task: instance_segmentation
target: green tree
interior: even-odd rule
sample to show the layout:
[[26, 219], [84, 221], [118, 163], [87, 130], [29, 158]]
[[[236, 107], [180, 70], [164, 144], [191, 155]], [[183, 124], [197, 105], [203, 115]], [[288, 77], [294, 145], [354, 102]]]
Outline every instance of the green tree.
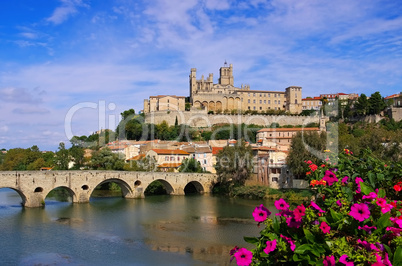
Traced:
[[60, 170], [68, 170], [68, 165], [70, 160], [69, 156], [69, 152], [65, 147], [65, 146], [64, 142], [60, 142], [59, 145], [58, 150], [56, 153], [56, 159], [57, 169]]
[[354, 108], [355, 110], [357, 115], [365, 115], [367, 114], [369, 109], [369, 105], [367, 97], [365, 94], [361, 94], [356, 102], [355, 101]]
[[25, 166], [26, 158], [26, 150], [21, 148], [13, 148], [15, 149], [10, 149], [4, 157], [4, 160], [2, 165], [1, 166], [1, 170], [7, 171], [18, 170], [26, 170], [26, 164]]
[[125, 120], [131, 116], [132, 118], [135, 114], [135, 110], [133, 109], [128, 109], [130, 110], [125, 110], [125, 111], [121, 113], [122, 119]]
[[217, 158], [217, 163], [215, 166], [219, 181], [230, 185], [244, 185], [245, 181], [251, 176], [253, 167], [253, 156], [251, 147], [246, 145], [245, 141], [241, 140], [238, 144], [232, 147], [227, 145], [223, 150], [218, 153]]
[[[303, 134], [299, 131], [292, 139], [292, 140], [288, 156], [286, 160], [289, 168], [292, 172], [297, 178], [301, 178], [305, 177], [306, 162], [304, 162], [307, 158], [317, 164], [321, 161], [314, 155], [312, 151], [324, 152], [326, 141], [326, 135], [324, 132], [320, 134], [316, 132], [304, 132]], [[309, 149], [305, 148], [309, 146]]]
[[189, 158], [183, 160], [181, 165], [178, 170], [179, 172], [192, 173], [200, 173], [204, 172], [199, 161], [198, 161], [194, 158]]
[[69, 155], [70, 153], [71, 158], [74, 162], [74, 169], [80, 169], [84, 164], [84, 150], [82, 147], [76, 146], [73, 145], [69, 150]]
[[93, 154], [91, 160], [91, 165], [93, 169], [102, 170], [123, 170], [124, 168], [124, 160], [120, 158], [118, 154], [113, 153], [110, 149], [106, 147], [101, 149]]
[[378, 114], [382, 111], [383, 111], [386, 106], [385, 102], [383, 98], [380, 93], [380, 92], [376, 91], [378, 92], [373, 93], [368, 100], [369, 112], [369, 114]]

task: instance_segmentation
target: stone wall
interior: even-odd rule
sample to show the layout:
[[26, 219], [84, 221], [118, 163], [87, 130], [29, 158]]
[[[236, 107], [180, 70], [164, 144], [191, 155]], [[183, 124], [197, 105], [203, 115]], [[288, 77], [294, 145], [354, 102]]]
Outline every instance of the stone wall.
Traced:
[[208, 114], [206, 110], [194, 110], [185, 112], [175, 111], [161, 111], [149, 113], [145, 115], [145, 123], [159, 124], [165, 121], [171, 126], [174, 125], [177, 118], [179, 124], [185, 124], [194, 127], [210, 127], [216, 124], [241, 124], [243, 123], [247, 125], [253, 124], [263, 126], [268, 126], [273, 123], [277, 123], [281, 126], [288, 125], [306, 125], [310, 123], [319, 123], [319, 116], [297, 116], [275, 115], [235, 115], [213, 114]]
[[388, 111], [389, 117], [393, 118], [396, 122], [398, 122], [402, 120], [402, 108], [394, 107], [390, 107]]

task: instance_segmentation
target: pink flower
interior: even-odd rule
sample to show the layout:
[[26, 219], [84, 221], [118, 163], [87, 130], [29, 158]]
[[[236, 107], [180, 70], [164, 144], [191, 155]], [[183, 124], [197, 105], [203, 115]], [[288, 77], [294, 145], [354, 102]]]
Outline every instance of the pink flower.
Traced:
[[364, 182], [362, 178], [358, 177], [356, 177], [355, 180], [356, 184], [359, 185], [360, 185], [361, 182]]
[[297, 206], [294, 211], [293, 214], [294, 212], [294, 216], [296, 220], [297, 221], [301, 221], [303, 216], [305, 215], [305, 208], [303, 204], [302, 204], [298, 206]]
[[347, 183], [349, 178], [350, 177], [346, 176], [340, 181], [345, 184], [346, 183]]
[[384, 214], [390, 211], [393, 207], [394, 206], [390, 204], [386, 204], [385, 207], [381, 208], [381, 212]]
[[370, 217], [370, 211], [367, 205], [363, 203], [358, 204], [356, 203], [351, 207], [351, 211], [349, 213], [353, 218], [361, 222], [365, 220]]
[[364, 194], [363, 199], [368, 199], [372, 200], [377, 198], [379, 196], [374, 192], [370, 192], [369, 195], [365, 195]]
[[252, 252], [244, 248], [240, 248], [234, 255], [234, 256], [236, 259], [237, 264], [240, 266], [247, 266], [251, 264], [252, 262], [252, 256], [253, 258]]
[[290, 248], [293, 252], [294, 251], [296, 247], [295, 245], [295, 241], [290, 238], [287, 237], [281, 234], [280, 237], [284, 239], [286, 240], [284, 241], [287, 241], [290, 246]]
[[307, 164], [312, 164], [312, 162], [313, 161], [309, 160], [308, 159]]
[[348, 262], [347, 260], [348, 256], [345, 254], [341, 256], [339, 260], [340, 263], [342, 263], [347, 266], [354, 266], [354, 263], [352, 262]]
[[340, 207], [342, 207], [342, 203], [341, 200], [337, 200], [339, 201], [336, 201], [336, 204]]
[[256, 207], [253, 212], [252, 214], [256, 222], [261, 223], [259, 222], [264, 222], [271, 213], [268, 209], [263, 206], [263, 204], [260, 204], [262, 205]]
[[324, 234], [325, 234], [329, 233], [331, 228], [330, 227], [325, 221], [323, 221], [320, 226], [320, 228]]
[[268, 254], [276, 249], [276, 246], [277, 242], [275, 238], [273, 241], [266, 241], [266, 245], [267, 245], [265, 249], [263, 251], [267, 254]]
[[326, 181], [329, 186], [331, 186], [333, 183], [338, 181], [338, 179], [335, 174], [331, 171], [327, 170], [325, 173], [324, 178], [323, 176], [322, 180]]
[[364, 227], [358, 226], [358, 229], [363, 230], [369, 233], [371, 233], [372, 230], [376, 230], [377, 228], [375, 226], [371, 226], [366, 225], [362, 226]]
[[401, 228], [402, 228], [402, 216], [398, 216], [400, 217], [397, 217], [393, 218], [395, 217], [390, 217], [390, 220], [395, 223]]
[[327, 256], [325, 257], [323, 262], [324, 266], [335, 266], [336, 264], [335, 257], [333, 256]]
[[385, 199], [381, 198], [377, 198], [377, 202], [376, 200], [377, 205], [381, 207], [382, 208], [386, 207], [387, 203]]
[[280, 199], [274, 202], [276, 203], [274, 203], [275, 207], [279, 210], [287, 210], [289, 208], [289, 204], [287, 204], [285, 200], [281, 198], [282, 199]]
[[286, 220], [288, 227], [293, 228], [299, 228], [301, 224], [301, 218], [300, 220], [296, 220], [294, 215], [292, 215], [287, 217], [286, 216]]
[[310, 203], [312, 207], [313, 207], [317, 210], [322, 213], [326, 212], [320, 208], [315, 202], [311, 201], [311, 203]]

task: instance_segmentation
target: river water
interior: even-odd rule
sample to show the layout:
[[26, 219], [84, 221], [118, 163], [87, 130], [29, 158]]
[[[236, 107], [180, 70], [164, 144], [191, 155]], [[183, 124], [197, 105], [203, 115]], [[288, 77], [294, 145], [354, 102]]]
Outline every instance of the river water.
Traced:
[[143, 199], [125, 199], [120, 197], [106, 198], [92, 198], [89, 204], [75, 204], [47, 199], [45, 208], [22, 208], [20, 196], [14, 190], [2, 188], [0, 192], [0, 261], [0, 265], [235, 265], [235, 261], [229, 264], [230, 259], [229, 252], [234, 246], [253, 247], [244, 242], [243, 236], [257, 236], [262, 228], [258, 228], [252, 217], [252, 212], [256, 205], [263, 203], [272, 211], [271, 202], [227, 198], [208, 195], [168, 196], [150, 196]]

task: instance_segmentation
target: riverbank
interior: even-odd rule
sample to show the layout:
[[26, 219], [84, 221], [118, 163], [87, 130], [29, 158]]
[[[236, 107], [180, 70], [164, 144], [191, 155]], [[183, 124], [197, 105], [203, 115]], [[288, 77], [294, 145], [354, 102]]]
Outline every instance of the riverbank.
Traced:
[[233, 188], [231, 192], [230, 191], [230, 196], [233, 197], [248, 199], [263, 199], [276, 200], [280, 198], [284, 198], [288, 201], [301, 201], [310, 200], [313, 195], [312, 191], [309, 189], [275, 189], [264, 186], [254, 185], [252, 186], [241, 186]]

